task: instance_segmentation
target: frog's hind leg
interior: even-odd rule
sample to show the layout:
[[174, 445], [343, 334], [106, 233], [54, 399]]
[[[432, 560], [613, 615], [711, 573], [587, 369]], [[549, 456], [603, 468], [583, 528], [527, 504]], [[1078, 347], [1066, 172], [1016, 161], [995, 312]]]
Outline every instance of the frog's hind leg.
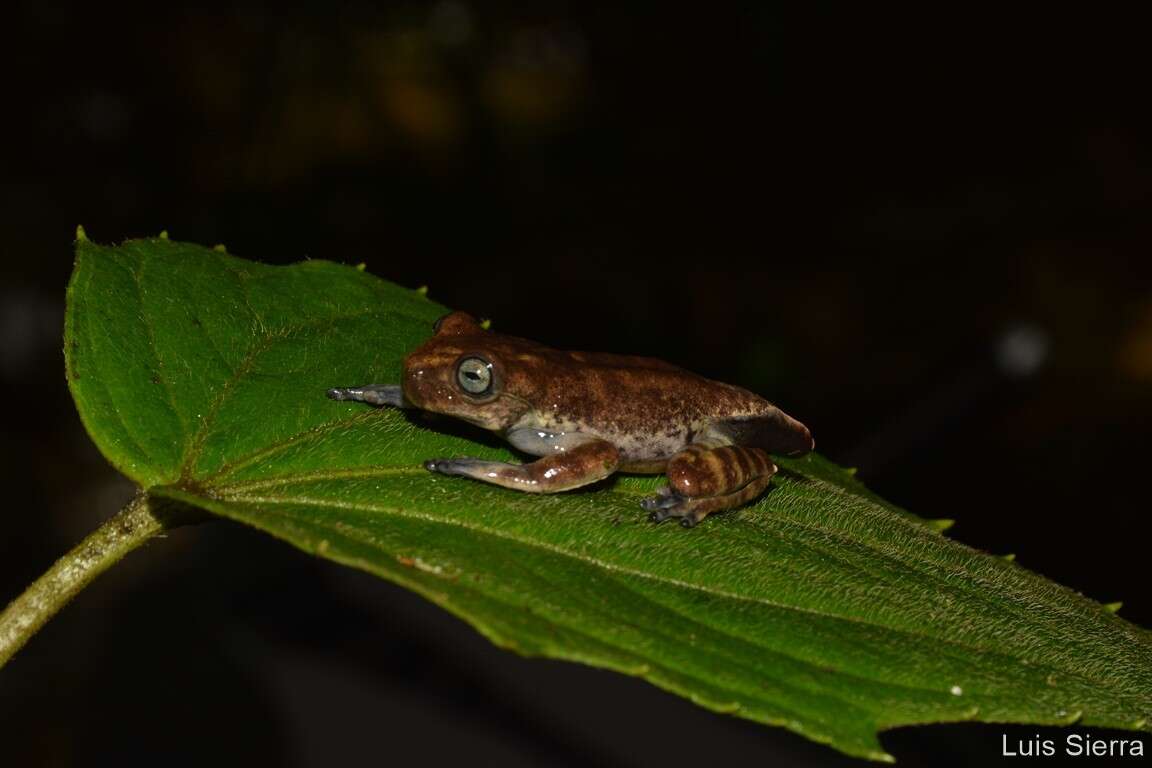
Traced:
[[642, 506], [651, 512], [650, 519], [658, 523], [670, 518], [678, 518], [684, 527], [692, 527], [710, 513], [737, 507], [759, 496], [768, 485], [777, 468], [763, 449], [737, 445], [720, 445], [709, 442], [694, 443], [680, 451], [669, 460], [667, 470], [669, 485], [658, 490], [656, 495], [642, 500]]
[[526, 492], [545, 493], [565, 491], [592, 483], [611, 475], [619, 467], [619, 453], [612, 443], [596, 439], [590, 439], [526, 464], [516, 464], [471, 458], [435, 459], [424, 462], [425, 469], [441, 474], [463, 476], [504, 487]]

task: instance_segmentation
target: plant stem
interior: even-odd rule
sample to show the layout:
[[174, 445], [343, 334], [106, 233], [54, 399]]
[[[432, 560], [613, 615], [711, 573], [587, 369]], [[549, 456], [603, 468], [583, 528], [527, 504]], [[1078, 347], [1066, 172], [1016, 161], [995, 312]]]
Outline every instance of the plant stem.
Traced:
[[100, 574], [126, 554], [139, 546], [166, 527], [165, 523], [154, 514], [146, 495], [141, 494], [60, 559], [0, 614], [0, 668], [4, 665], [31, 637], [75, 595]]

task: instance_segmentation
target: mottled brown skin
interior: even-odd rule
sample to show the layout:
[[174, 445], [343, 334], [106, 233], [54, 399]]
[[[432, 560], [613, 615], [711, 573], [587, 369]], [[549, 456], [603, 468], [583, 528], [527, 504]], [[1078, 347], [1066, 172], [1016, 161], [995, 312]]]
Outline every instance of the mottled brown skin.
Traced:
[[[814, 447], [808, 428], [760, 397], [739, 387], [712, 381], [659, 360], [615, 354], [560, 351], [524, 339], [487, 332], [471, 316], [457, 311], [438, 320], [434, 336], [406, 357], [401, 387], [381, 386], [329, 390], [329, 397], [414, 408], [450, 415], [502, 434], [516, 447], [543, 458], [524, 465], [469, 459], [431, 460], [424, 464], [431, 471], [464, 476], [528, 492], [557, 492], [593, 483], [617, 471], [667, 473], [669, 485], [642, 503], [656, 522], [675, 516], [689, 528], [709, 513], [738, 506], [759, 496], [777, 469], [767, 454], [801, 455]], [[468, 368], [483, 368], [470, 379], [462, 370]], [[475, 389], [487, 383], [485, 392], [469, 392], [466, 385]]]

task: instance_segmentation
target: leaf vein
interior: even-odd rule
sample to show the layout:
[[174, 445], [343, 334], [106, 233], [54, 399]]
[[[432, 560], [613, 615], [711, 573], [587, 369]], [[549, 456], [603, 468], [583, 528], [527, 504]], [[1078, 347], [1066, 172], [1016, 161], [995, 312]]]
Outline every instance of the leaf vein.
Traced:
[[[691, 583], [660, 574], [643, 571], [596, 558], [577, 555], [563, 548], [537, 540], [519, 539], [504, 532], [456, 520], [451, 520], [409, 510], [306, 497], [252, 496], [242, 494], [220, 498], [245, 503], [297, 504], [303, 506], [340, 509], [371, 514], [386, 514], [464, 528], [473, 532], [532, 546], [566, 557], [597, 565], [605, 570], [699, 592], [715, 597], [769, 607], [864, 626], [914, 638], [922, 636], [906, 629], [884, 624], [861, 617], [842, 615], [770, 600], [761, 596], [743, 595], [707, 585]], [[1000, 651], [955, 638], [924, 633], [923, 637], [930, 637], [939, 642], [965, 650], [977, 652], [988, 656], [1012, 659], [1017, 658]], [[1084, 676], [1077, 671], [1054, 666], [1045, 662], [1030, 660], [1032, 664], [1064, 673], [1102, 685], [1104, 681]]]

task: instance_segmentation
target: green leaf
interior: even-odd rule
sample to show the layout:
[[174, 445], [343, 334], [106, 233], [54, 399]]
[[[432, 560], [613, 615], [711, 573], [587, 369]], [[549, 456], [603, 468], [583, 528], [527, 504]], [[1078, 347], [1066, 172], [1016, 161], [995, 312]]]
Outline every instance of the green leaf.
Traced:
[[847, 472], [816, 456], [784, 461], [770, 492], [750, 507], [710, 518], [695, 530], [649, 524], [638, 502], [659, 480], [623, 476], [596, 489], [539, 497], [424, 472], [419, 463], [425, 458], [458, 455], [510, 458], [509, 451], [438, 422], [325, 398], [328, 386], [398, 382], [402, 356], [424, 338], [444, 307], [354, 268], [318, 261], [273, 268], [196, 246], [153, 238], [105, 248], [81, 238], [67, 306], [67, 374], [81, 416], [94, 441], [113, 464], [153, 496], [173, 499], [258, 528], [314, 554], [377, 574], [420, 593], [473, 625], [493, 642], [521, 653], [566, 659], [637, 675], [709, 708], [784, 727], [854, 755], [887, 760], [876, 731], [907, 724], [970, 720], [1146, 728], [1152, 708], [1152, 636], [1106, 608], [997, 556], [978, 552], [939, 534], [944, 523], [923, 521], [873, 496]]

